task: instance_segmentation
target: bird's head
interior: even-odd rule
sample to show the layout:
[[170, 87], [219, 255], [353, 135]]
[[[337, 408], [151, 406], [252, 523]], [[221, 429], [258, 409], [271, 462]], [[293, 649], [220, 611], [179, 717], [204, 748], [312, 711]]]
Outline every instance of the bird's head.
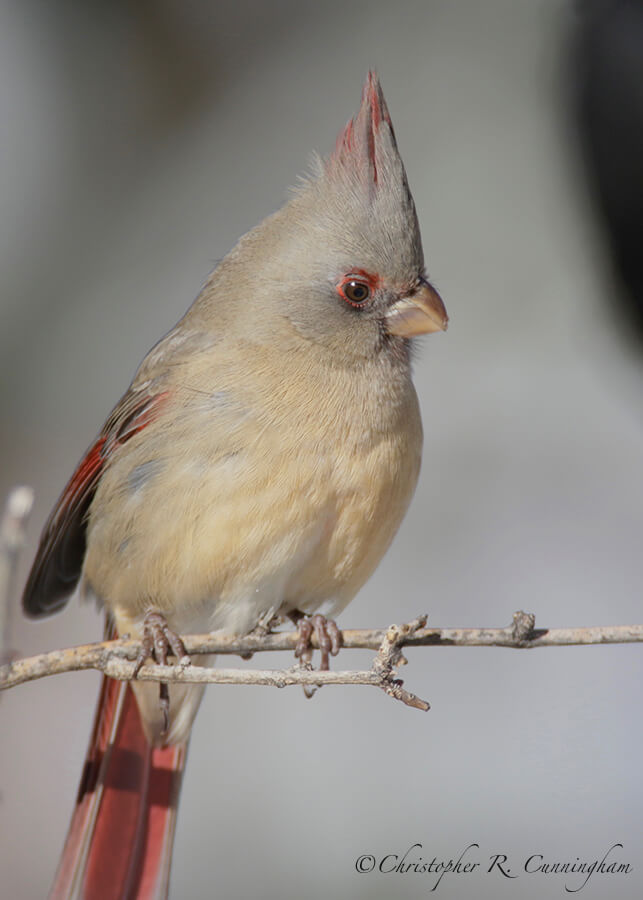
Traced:
[[446, 329], [448, 318], [441, 298], [426, 277], [418, 220], [387, 106], [376, 74], [369, 71], [358, 114], [344, 128], [331, 155], [326, 160], [316, 159], [314, 172], [296, 188], [289, 203], [242, 239], [231, 256], [240, 264], [248, 253], [260, 265], [261, 305], [265, 313], [266, 337], [280, 322], [293, 336], [329, 350], [338, 361], [350, 364], [389, 350], [399, 358], [408, 358], [409, 338]]

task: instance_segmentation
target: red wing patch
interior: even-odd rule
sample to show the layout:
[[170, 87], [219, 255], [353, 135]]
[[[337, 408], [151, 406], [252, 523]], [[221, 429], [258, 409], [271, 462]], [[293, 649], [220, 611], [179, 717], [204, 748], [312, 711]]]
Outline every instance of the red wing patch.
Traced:
[[115, 449], [125, 443], [154, 420], [167, 399], [169, 392], [142, 396], [129, 391], [117, 406], [105, 425], [99, 437], [85, 455], [58, 500], [43, 530], [38, 549], [23, 595], [23, 608], [29, 616], [38, 616], [48, 614], [60, 608], [74, 589], [79, 579], [86, 547], [85, 534], [87, 514], [105, 463]]

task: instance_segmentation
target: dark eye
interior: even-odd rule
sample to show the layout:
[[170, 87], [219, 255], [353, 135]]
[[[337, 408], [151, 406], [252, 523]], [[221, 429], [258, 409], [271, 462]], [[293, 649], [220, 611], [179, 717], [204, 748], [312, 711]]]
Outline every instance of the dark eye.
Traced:
[[341, 290], [344, 297], [351, 305], [359, 306], [363, 305], [368, 299], [371, 293], [369, 285], [359, 280], [349, 280], [342, 285]]

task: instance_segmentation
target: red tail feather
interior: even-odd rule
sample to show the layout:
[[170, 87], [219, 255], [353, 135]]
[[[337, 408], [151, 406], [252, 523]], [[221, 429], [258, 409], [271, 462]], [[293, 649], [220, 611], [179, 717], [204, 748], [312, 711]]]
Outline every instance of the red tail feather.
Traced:
[[178, 797], [187, 748], [186, 744], [163, 748], [152, 748], [144, 734], [136, 701], [129, 685], [104, 678], [77, 802], [49, 900], [160, 900], [167, 897], [172, 847]]

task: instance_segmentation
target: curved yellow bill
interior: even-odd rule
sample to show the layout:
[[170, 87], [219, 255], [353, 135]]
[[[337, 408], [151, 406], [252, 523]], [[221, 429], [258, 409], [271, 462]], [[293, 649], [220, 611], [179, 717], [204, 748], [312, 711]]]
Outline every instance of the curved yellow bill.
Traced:
[[387, 328], [390, 333], [404, 337], [410, 337], [447, 330], [448, 325], [448, 316], [442, 300], [437, 291], [427, 282], [423, 281], [421, 285], [415, 292], [404, 297], [395, 303], [386, 315]]

